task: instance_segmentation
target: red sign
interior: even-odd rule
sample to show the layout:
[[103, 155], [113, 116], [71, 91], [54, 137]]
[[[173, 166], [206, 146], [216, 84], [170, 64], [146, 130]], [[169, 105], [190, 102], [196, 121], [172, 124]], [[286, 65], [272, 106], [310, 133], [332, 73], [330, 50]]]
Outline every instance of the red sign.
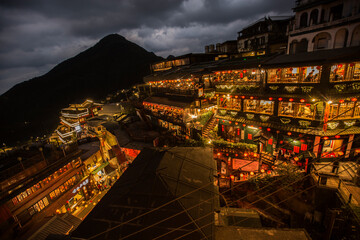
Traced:
[[298, 146], [294, 146], [294, 151], [295, 153], [299, 153], [300, 148]]
[[301, 151], [306, 151], [307, 149], [307, 144], [301, 144]]

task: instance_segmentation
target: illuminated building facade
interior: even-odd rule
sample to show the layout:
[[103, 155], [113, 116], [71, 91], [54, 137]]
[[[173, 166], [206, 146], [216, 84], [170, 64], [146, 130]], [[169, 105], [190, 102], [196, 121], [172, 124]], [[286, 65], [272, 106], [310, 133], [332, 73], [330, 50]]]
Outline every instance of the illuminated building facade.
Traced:
[[82, 138], [87, 137], [87, 134], [84, 128], [84, 126], [86, 119], [93, 117], [98, 115], [98, 111], [102, 109], [101, 104], [95, 103], [91, 100], [87, 100], [81, 104], [70, 104], [69, 107], [65, 108], [61, 110], [60, 124], [55, 131], [55, 135], [50, 140], [57, 142], [60, 142], [60, 144], [68, 144]]

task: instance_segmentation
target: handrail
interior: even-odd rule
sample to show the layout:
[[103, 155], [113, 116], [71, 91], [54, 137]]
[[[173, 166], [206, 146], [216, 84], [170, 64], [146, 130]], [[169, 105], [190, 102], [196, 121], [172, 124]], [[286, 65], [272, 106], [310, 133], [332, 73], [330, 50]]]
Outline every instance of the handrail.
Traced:
[[315, 169], [314, 164], [312, 164], [311, 176], [314, 178], [319, 186], [323, 186], [335, 189], [337, 189], [338, 194], [342, 199], [343, 200], [345, 205], [349, 206], [349, 208], [353, 210], [354, 215], [357, 221], [360, 223], [360, 216], [357, 214], [358, 210], [354, 208], [360, 208], [360, 202], [359, 202], [354, 198], [351, 190], [349, 189], [348, 184], [350, 184], [351, 183], [347, 183], [338, 177], [338, 175], [333, 176], [331, 175], [320, 173]]

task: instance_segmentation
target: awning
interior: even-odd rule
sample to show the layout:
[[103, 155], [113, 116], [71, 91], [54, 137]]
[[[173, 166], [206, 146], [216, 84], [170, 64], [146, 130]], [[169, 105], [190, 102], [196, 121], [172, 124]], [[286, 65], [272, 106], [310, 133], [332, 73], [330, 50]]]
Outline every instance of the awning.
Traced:
[[109, 163], [110, 162], [107, 162], [101, 165], [91, 172], [92, 175], [94, 175], [101, 170], [106, 167]]

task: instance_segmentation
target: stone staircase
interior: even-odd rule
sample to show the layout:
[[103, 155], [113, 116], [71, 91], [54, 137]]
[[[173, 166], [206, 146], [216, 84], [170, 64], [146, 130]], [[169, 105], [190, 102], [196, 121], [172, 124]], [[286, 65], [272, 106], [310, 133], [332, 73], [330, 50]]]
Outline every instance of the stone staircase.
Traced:
[[202, 133], [202, 137], [205, 138], [210, 138], [212, 137], [210, 131], [214, 129], [217, 124], [217, 119], [212, 116], [212, 117], [208, 122], [203, 129]]
[[262, 163], [265, 164], [269, 165], [270, 166], [274, 165], [275, 161], [274, 157], [269, 153], [263, 152], [261, 154]]
[[355, 162], [344, 162], [340, 164], [339, 171], [341, 173], [340, 176], [342, 179], [350, 180], [350, 181], [354, 179], [356, 177], [358, 169], [359, 169], [359, 164], [358, 164]]

